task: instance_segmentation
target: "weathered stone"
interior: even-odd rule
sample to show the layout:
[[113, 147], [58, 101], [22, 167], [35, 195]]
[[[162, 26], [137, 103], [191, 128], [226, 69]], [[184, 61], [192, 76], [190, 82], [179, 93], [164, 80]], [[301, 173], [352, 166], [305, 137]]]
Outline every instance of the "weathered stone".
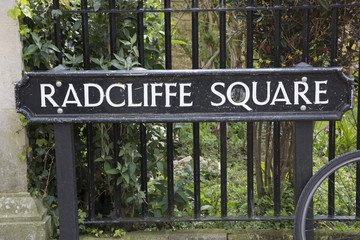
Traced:
[[16, 21], [7, 16], [8, 10], [14, 8], [16, 0], [2, 0], [0, 11], [0, 31], [4, 34], [0, 34], [0, 97], [1, 102], [0, 109], [0, 150], [0, 240], [44, 240], [49, 238], [51, 223], [50, 217], [46, 215], [46, 210], [38, 200], [34, 200], [27, 191], [27, 167], [26, 162], [19, 159], [19, 155], [24, 155], [24, 151], [26, 146], [26, 136], [24, 128], [19, 120], [19, 114], [16, 113], [15, 106], [14, 84], [22, 78], [23, 65], [21, 55], [22, 49], [22, 45], [20, 41], [18, 20]]

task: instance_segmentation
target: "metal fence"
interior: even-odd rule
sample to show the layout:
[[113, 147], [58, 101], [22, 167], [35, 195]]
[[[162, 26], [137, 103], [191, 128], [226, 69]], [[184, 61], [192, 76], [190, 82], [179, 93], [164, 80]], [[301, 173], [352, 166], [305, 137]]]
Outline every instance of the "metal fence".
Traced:
[[[149, 209], [147, 198], [147, 164], [146, 127], [144, 122], [139, 124], [140, 131], [141, 175], [141, 189], [145, 194], [145, 198], [142, 208], [142, 218], [122, 218], [120, 199], [120, 186], [115, 185], [115, 207], [116, 217], [112, 219], [97, 219], [95, 209], [95, 203], [94, 162], [92, 140], [93, 132], [91, 123], [87, 124], [87, 132], [89, 200], [87, 224], [186, 221], [293, 221], [293, 216], [281, 216], [280, 160], [280, 139], [281, 131], [280, 122], [275, 122], [273, 130], [274, 144], [273, 181], [274, 189], [274, 216], [254, 216], [254, 158], [253, 154], [254, 142], [253, 137], [254, 133], [253, 122], [247, 122], [247, 216], [242, 217], [228, 216], [227, 207], [227, 122], [220, 122], [221, 198], [221, 217], [202, 217], [200, 209], [200, 165], [199, 122], [192, 123], [193, 127], [194, 193], [194, 215], [190, 218], [178, 218], [174, 216], [174, 167], [173, 163], [174, 155], [173, 122], [166, 123], [167, 149], [168, 216], [160, 218], [148, 217]], [[173, 13], [191, 13], [192, 18], [192, 69], [199, 69], [199, 13], [206, 12], [219, 12], [219, 61], [221, 69], [225, 69], [227, 60], [226, 51], [226, 14], [230, 12], [243, 12], [246, 16], [246, 68], [254, 68], [254, 34], [256, 30], [254, 26], [254, 14], [259, 11], [266, 12], [273, 14], [274, 22], [275, 42], [274, 67], [281, 67], [282, 31], [282, 18], [288, 10], [301, 11], [302, 15], [302, 28], [303, 48], [302, 61], [309, 63], [311, 11], [315, 9], [322, 9], [322, 6], [310, 4], [309, 0], [303, 0], [301, 5], [288, 6], [280, 0], [276, 0], [273, 6], [261, 6], [254, 0], [248, 0], [245, 6], [234, 8], [227, 8], [227, 1], [219, 0], [219, 8], [211, 9], [200, 9], [198, 0], [192, 0], [190, 9], [171, 9], [171, 0], [164, 0], [164, 9], [158, 10], [144, 9], [143, 1], [138, 1], [138, 9], [128, 10], [118, 10], [115, 5], [115, 0], [109, 0], [109, 10], [89, 10], [87, 0], [81, 0], [81, 10], [62, 10], [62, 15], [75, 14], [80, 14], [82, 18], [82, 25], [83, 69], [90, 69], [89, 32], [88, 14], [105, 14], [109, 17], [110, 47], [111, 53], [117, 53], [116, 17], [125, 13], [134, 13], [137, 18], [137, 41], [139, 53], [139, 62], [143, 67], [146, 60], [144, 56], [144, 15], [151, 12], [164, 13], [165, 55], [165, 69], [172, 69], [171, 21]], [[61, 149], [74, 149], [73, 141], [67, 141], [71, 138], [72, 124], [65, 125], [55, 124], [55, 130], [57, 159], [69, 159], [65, 162], [57, 163], [57, 171], [58, 179], [62, 179], [58, 184], [59, 194], [60, 224], [62, 239], [73, 239], [78, 235], [77, 216], [76, 178], [75, 171], [69, 172], [68, 167], [74, 167], [74, 157], [71, 151], [65, 151]], [[301, 156], [295, 155], [295, 177], [296, 181], [295, 194], [297, 200], [302, 189], [312, 174], [312, 169], [308, 169], [312, 164], [312, 142], [312, 122], [296, 122], [296, 131], [303, 133], [297, 135], [295, 141], [295, 152], [302, 152]], [[338, 0], [333, 0], [329, 7], [331, 11], [331, 56], [329, 60], [332, 66], [336, 66], [339, 51], [338, 40], [338, 15], [339, 9], [350, 8], [360, 8], [360, 3], [340, 4]], [[335, 155], [335, 121], [331, 121], [329, 127], [329, 159], [333, 159]], [[63, 44], [61, 37], [61, 15], [55, 18], [55, 44], [61, 51]], [[119, 123], [113, 123], [114, 143], [119, 141]], [[334, 198], [329, 196], [329, 216], [333, 215]], [[114, 161], [119, 162], [119, 146], [115, 147]], [[60, 9], [59, 0], [53, 0], [53, 10]], [[360, 130], [358, 126], [358, 150], [360, 147]], [[58, 57], [61, 65], [62, 53], [58, 52]], [[334, 186], [329, 186], [329, 192], [334, 191]], [[360, 209], [357, 208], [357, 216], [360, 216]], [[360, 200], [359, 193], [356, 201]]]

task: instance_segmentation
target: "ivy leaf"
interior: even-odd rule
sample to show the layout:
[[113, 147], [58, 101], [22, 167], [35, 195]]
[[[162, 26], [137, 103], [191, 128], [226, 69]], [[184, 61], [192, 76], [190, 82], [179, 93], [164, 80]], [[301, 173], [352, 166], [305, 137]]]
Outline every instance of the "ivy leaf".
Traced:
[[98, 11], [99, 10], [101, 6], [101, 3], [102, 2], [98, 1], [94, 3], [94, 11]]
[[8, 10], [7, 15], [8, 16], [15, 20], [17, 20], [17, 19], [21, 13], [20, 9], [17, 7], [16, 7], [13, 9]]
[[33, 13], [29, 7], [24, 7], [22, 10], [23, 14], [27, 17], [31, 19], [33, 18]]

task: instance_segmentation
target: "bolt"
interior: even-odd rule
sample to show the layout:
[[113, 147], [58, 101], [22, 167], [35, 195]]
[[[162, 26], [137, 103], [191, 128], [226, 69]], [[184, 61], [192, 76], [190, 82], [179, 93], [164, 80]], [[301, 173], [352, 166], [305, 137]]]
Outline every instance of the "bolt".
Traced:
[[62, 86], [62, 82], [61, 81], [57, 81], [56, 84], [57, 87], [61, 87]]
[[304, 82], [305, 82], [307, 81], [307, 77], [302, 77], [302, 79], [300, 79]]
[[301, 111], [305, 111], [306, 110], [306, 106], [304, 105], [303, 104], [300, 108]]
[[63, 109], [62, 108], [58, 108], [57, 111], [58, 114], [62, 114], [63, 113]]

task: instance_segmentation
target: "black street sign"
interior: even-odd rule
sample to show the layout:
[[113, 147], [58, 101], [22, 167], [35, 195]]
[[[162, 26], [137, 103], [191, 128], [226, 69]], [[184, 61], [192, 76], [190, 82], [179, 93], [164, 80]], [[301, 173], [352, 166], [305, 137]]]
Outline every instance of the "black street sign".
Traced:
[[353, 96], [353, 80], [344, 75], [341, 68], [327, 68], [296, 67], [292, 68], [258, 69], [214, 70], [162, 70], [140, 71], [70, 71], [28, 72], [22, 82], [16, 83], [17, 110], [26, 116], [29, 122], [110, 122], [121, 121], [125, 122], [212, 121], [241, 121], [314, 120], [340, 120], [344, 112], [352, 108]]

